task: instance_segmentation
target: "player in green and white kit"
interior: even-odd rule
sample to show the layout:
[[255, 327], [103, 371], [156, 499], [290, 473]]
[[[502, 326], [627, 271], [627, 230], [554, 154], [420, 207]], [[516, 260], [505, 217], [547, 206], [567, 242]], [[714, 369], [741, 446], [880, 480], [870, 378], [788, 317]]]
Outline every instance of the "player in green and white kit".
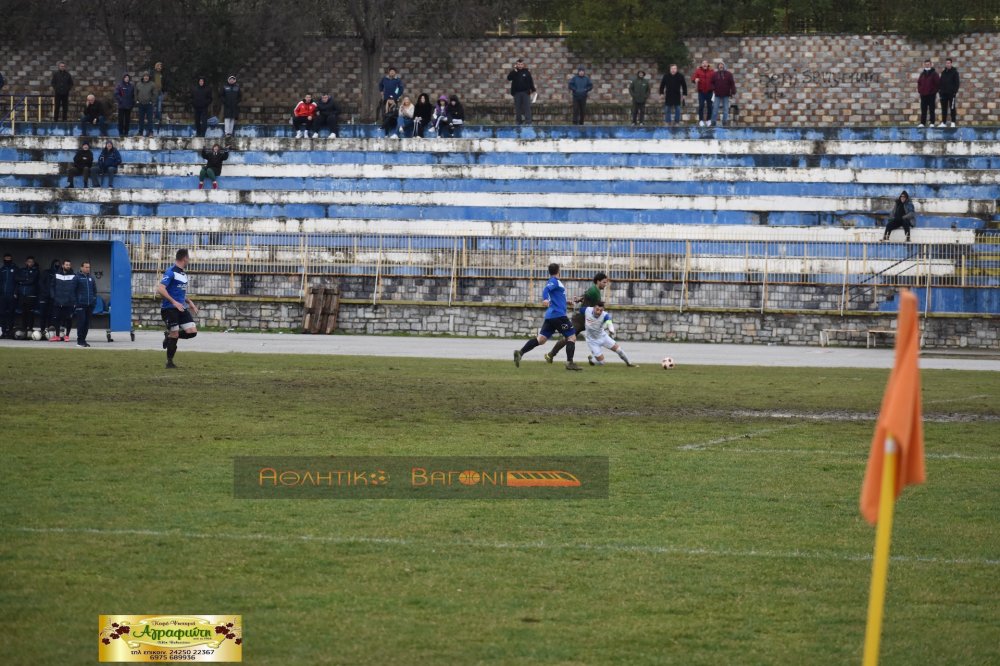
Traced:
[[588, 362], [593, 366], [604, 366], [605, 358], [603, 349], [609, 349], [615, 352], [625, 363], [629, 367], [639, 367], [631, 363], [620, 346], [613, 338], [615, 331], [611, 315], [605, 310], [603, 301], [598, 301], [593, 307], [589, 307], [584, 310], [586, 337], [587, 343], [591, 353], [588, 357]]
[[[593, 277], [593, 283], [583, 295], [574, 301], [580, 305], [571, 318], [575, 329], [578, 333], [583, 333], [585, 329], [584, 310], [602, 300], [602, 292], [608, 285], [610, 281], [607, 275], [600, 271]], [[550, 353], [544, 355], [546, 362], [552, 363], [559, 352], [566, 344], [565, 339], [559, 339]]]

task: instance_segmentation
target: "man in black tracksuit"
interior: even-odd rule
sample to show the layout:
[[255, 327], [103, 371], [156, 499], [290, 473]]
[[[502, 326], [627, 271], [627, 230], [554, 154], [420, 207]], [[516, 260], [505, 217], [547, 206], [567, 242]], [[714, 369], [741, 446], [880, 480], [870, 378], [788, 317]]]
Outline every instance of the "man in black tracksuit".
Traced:
[[951, 126], [954, 127], [957, 120], [956, 116], [955, 99], [959, 90], [960, 84], [960, 79], [959, 74], [953, 66], [952, 58], [948, 58], [944, 68], [940, 74], [939, 93], [942, 114], [941, 117], [941, 127], [947, 126], [949, 118], [949, 111], [951, 116]]
[[39, 298], [40, 326], [46, 328], [50, 326], [54, 315], [51, 296], [53, 283], [55, 279], [55, 274], [59, 272], [61, 264], [58, 260], [53, 260], [49, 268], [42, 272], [40, 276], [39, 287]]
[[14, 332], [14, 321], [16, 302], [16, 286], [17, 268], [14, 264], [12, 254], [4, 253], [3, 262], [0, 266], [0, 329], [2, 329], [2, 337], [13, 338]]
[[25, 265], [17, 272], [17, 301], [22, 313], [23, 327], [29, 336], [35, 325], [35, 310], [38, 306], [38, 297], [40, 273], [34, 257], [30, 256], [26, 258]]
[[55, 103], [53, 121], [59, 121], [60, 109], [62, 112], [62, 121], [67, 121], [69, 95], [74, 83], [71, 74], [67, 71], [65, 63], [59, 62], [57, 71], [54, 72], [51, 79], [51, 86], [53, 90]]
[[330, 130], [329, 138], [335, 138], [340, 131], [338, 122], [340, 109], [328, 93], [322, 95], [320, 99], [317, 103], [317, 113], [314, 122], [314, 132], [316, 133], [325, 128]]
[[532, 122], [531, 111], [531, 95], [536, 92], [532, 76], [521, 59], [518, 59], [513, 70], [507, 75], [507, 80], [511, 82], [510, 93], [514, 99], [516, 121], [518, 125], [525, 124], [530, 126]]
[[205, 77], [200, 76], [192, 90], [192, 105], [194, 112], [194, 119], [196, 136], [201, 137], [205, 136], [207, 129], [210, 110], [213, 100], [212, 90], [207, 84]]
[[77, 323], [77, 346], [86, 348], [91, 346], [85, 341], [90, 327], [90, 317], [97, 299], [96, 281], [91, 273], [89, 261], [83, 261], [80, 270], [75, 277], [75, 283]]
[[83, 187], [86, 188], [93, 182], [91, 174], [93, 166], [94, 157], [88, 141], [84, 141], [80, 148], [76, 152], [73, 158], [72, 164], [68, 174], [68, 187], [74, 187], [76, 175], [82, 176], [83, 180]]
[[70, 341], [69, 335], [72, 325], [72, 319], [76, 304], [76, 277], [72, 270], [72, 266], [70, 260], [63, 260], [61, 268], [54, 274], [51, 287], [52, 321], [56, 333], [49, 341]]

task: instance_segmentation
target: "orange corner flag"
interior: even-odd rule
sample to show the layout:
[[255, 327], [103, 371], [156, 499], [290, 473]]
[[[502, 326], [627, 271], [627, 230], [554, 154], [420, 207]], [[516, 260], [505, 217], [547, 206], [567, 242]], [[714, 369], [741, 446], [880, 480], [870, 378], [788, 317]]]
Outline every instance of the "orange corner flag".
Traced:
[[918, 298], [907, 289], [901, 294], [897, 331], [895, 363], [883, 399], [873, 438], [861, 493], [860, 506], [863, 517], [873, 525], [877, 524], [886, 439], [890, 437], [895, 441], [898, 452], [895, 480], [895, 498], [906, 485], [924, 483], [925, 473], [920, 382], [918, 363], [919, 348]]

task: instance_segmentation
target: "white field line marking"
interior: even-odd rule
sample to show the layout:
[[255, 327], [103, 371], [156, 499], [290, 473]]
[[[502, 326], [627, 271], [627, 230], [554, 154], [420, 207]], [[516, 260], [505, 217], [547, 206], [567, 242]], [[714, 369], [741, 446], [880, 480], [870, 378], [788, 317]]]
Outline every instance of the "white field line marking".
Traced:
[[755, 437], [762, 435], [789, 429], [800, 427], [805, 424], [790, 424], [788, 425], [733, 435], [711, 440], [679, 446], [677, 450], [703, 450], [709, 447], [734, 441], [738, 441]]
[[963, 402], [980, 399], [991, 398], [992, 396], [988, 394], [981, 394], [958, 398], [954, 398], [933, 400], [924, 402], [923, 405], [939, 404], [957, 402]]
[[[502, 542], [467, 540], [443, 541], [423, 541], [400, 538], [384, 537], [305, 535], [290, 536], [258, 534], [195, 533], [172, 531], [125, 529], [70, 528], [45, 528], [15, 527], [2, 529], [7, 532], [36, 534], [96, 535], [101, 537], [128, 536], [159, 538], [206, 539], [291, 543], [296, 542], [341, 545], [386, 545], [430, 549], [433, 553], [440, 549], [463, 548], [494, 550], [561, 550], [618, 553], [635, 553], [678, 556], [816, 560], [842, 562], [869, 562], [873, 556], [868, 553], [844, 553], [813, 551], [775, 551], [751, 549], [745, 550], [626, 544], [552, 543], [542, 541], [526, 542]], [[947, 558], [917, 555], [891, 555], [894, 562], [1000, 567], [1000, 559], [988, 558]]]
[[[823, 455], [853, 457], [857, 457], [861, 460], [867, 459], [868, 450], [844, 451], [817, 449], [781, 449], [777, 448], [763, 449], [728, 447], [717, 447], [710, 450], [717, 452], [726, 452], [748, 454], [794, 454]], [[925, 459], [949, 460], [994, 461], [1000, 460], [1000, 456], [982, 456], [957, 453], [925, 453]], [[705, 449], [691, 449], [695, 450], [707, 450]]]

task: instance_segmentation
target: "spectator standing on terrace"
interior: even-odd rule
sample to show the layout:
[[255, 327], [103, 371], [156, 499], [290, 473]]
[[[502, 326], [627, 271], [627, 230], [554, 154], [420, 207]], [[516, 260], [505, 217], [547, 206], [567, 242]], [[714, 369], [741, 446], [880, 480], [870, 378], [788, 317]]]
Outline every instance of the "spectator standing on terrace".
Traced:
[[323, 129], [329, 129], [329, 139], [336, 138], [339, 131], [339, 116], [340, 110], [330, 95], [327, 93], [321, 96], [320, 100], [317, 104], [317, 113], [314, 128], [314, 134], [318, 135], [319, 131]]
[[397, 121], [395, 131], [391, 136], [395, 138], [412, 137], [414, 132], [415, 107], [408, 96], [403, 96], [398, 108]]
[[91, 266], [89, 261], [82, 261], [80, 270], [75, 277], [77, 328], [77, 347], [90, 348], [86, 340], [90, 327], [91, 314], [97, 299], [96, 281], [91, 272]]
[[33, 256], [28, 256], [24, 266], [17, 272], [17, 302], [22, 312], [23, 328], [30, 335], [35, 326], [35, 311], [38, 306], [40, 272]]
[[0, 91], [2, 91], [3, 87], [4, 87], [6, 82], [2, 72], [0, 72]]
[[154, 113], [157, 95], [156, 90], [156, 86], [148, 72], [143, 72], [139, 82], [135, 86], [135, 98], [138, 109], [138, 136], [153, 136], [153, 131]]
[[531, 73], [524, 64], [522, 59], [517, 59], [514, 68], [508, 75], [507, 80], [511, 83], [510, 92], [514, 100], [516, 124], [521, 124], [532, 125], [532, 116], [531, 112], [532, 98], [536, 90]]
[[939, 90], [939, 94], [941, 106], [941, 122], [940, 127], [944, 127], [947, 125], [950, 112], [951, 122], [950, 127], [955, 127], [957, 121], [955, 99], [959, 90], [960, 84], [960, 79], [959, 74], [953, 66], [953, 62], [951, 58], [945, 60], [945, 66], [940, 75]]
[[310, 133], [312, 129], [317, 110], [317, 106], [314, 101], [311, 94], [306, 94], [302, 100], [298, 102], [293, 111], [293, 127], [296, 132], [295, 138], [310, 138]]
[[49, 339], [54, 342], [63, 341], [68, 342], [71, 328], [73, 314], [76, 307], [76, 286], [75, 275], [72, 270], [72, 263], [68, 260], [63, 260], [61, 268], [55, 271], [51, 284], [50, 298], [52, 306], [52, 324], [55, 329], [55, 335]]
[[5, 251], [0, 266], [0, 328], [3, 332], [0, 337], [13, 339], [14, 335], [14, 321], [16, 304], [17, 282], [18, 269], [14, 263], [12, 254]]
[[128, 136], [130, 128], [132, 110], [135, 105], [135, 86], [131, 83], [131, 78], [129, 74], [124, 74], [121, 81], [116, 88], [114, 93], [118, 111], [118, 127], [119, 137], [123, 138]]
[[107, 135], [107, 126], [105, 113], [102, 103], [97, 100], [93, 94], [89, 94], [86, 98], [86, 100], [80, 120], [82, 133], [85, 136], [88, 132], [88, 128], [94, 126], [98, 127], [101, 135]]
[[381, 98], [379, 106], [376, 112], [376, 123], [380, 117], [382, 117], [387, 107], [387, 101], [391, 99], [397, 104], [402, 96], [405, 88], [403, 82], [399, 77], [395, 68], [390, 67], [386, 75], [381, 80], [378, 87], [381, 94]]
[[640, 70], [637, 75], [630, 83], [628, 89], [632, 101], [631, 120], [633, 126], [639, 126], [644, 125], [646, 106], [650, 92], [650, 85], [645, 72]]
[[225, 120], [224, 119], [225, 137], [232, 137], [235, 127], [235, 123], [238, 118], [242, 92], [235, 75], [230, 75], [227, 80], [227, 84], [223, 87], [222, 94], [222, 101]]
[[123, 162], [120, 154], [118, 150], [110, 140], [108, 140], [98, 158], [98, 170], [100, 186], [103, 186], [105, 178], [107, 179], [107, 185], [109, 188], [113, 187], [114, 178]]
[[892, 231], [901, 227], [904, 229], [906, 242], [910, 242], [910, 232], [911, 228], [915, 223], [915, 211], [913, 203], [909, 198], [908, 193], [904, 190], [896, 200], [890, 220], [887, 224], [882, 241], [889, 241]]
[[940, 85], [940, 76], [934, 68], [930, 59], [924, 61], [923, 69], [918, 77], [917, 88], [920, 99], [920, 108], [921, 118], [918, 127], [926, 127], [929, 118], [930, 127], [935, 124], [935, 114], [936, 100]]
[[463, 132], [465, 116], [464, 112], [464, 108], [457, 95], [452, 94], [449, 99], [449, 121], [451, 129], [451, 136], [455, 138], [460, 138]]
[[199, 75], [192, 89], [192, 105], [194, 113], [194, 120], [196, 136], [200, 137], [204, 137], [207, 130], [209, 111], [213, 101], [213, 95], [210, 87], [207, 85], [205, 77]]
[[671, 64], [668, 73], [664, 75], [660, 85], [660, 93], [664, 98], [664, 122], [668, 125], [681, 122], [682, 107], [687, 95], [686, 77], [679, 72], [677, 64]]
[[415, 121], [417, 129], [417, 136], [423, 138], [428, 127], [430, 127], [433, 119], [434, 110], [434, 106], [430, 101], [428, 93], [421, 93], [415, 105]]
[[152, 76], [156, 91], [155, 121], [158, 127], [162, 127], [162, 116], [163, 102], [165, 94], [165, 81], [162, 62], [155, 63]]
[[698, 94], [698, 114], [699, 126], [704, 126], [708, 125], [712, 117], [713, 107], [713, 88], [712, 79], [714, 72], [709, 64], [708, 60], [703, 60], [699, 68], [697, 68], [691, 82], [695, 84]]
[[711, 81], [715, 100], [712, 111], [712, 126], [718, 126], [718, 119], [720, 108], [722, 111], [722, 126], [729, 125], [729, 112], [731, 99], [736, 93], [736, 85], [732, 73], [727, 70], [724, 62], [720, 60], [717, 65], [717, 70], [713, 75]]
[[579, 67], [576, 75], [571, 78], [568, 85], [572, 98], [572, 110], [573, 124], [578, 125], [583, 125], [585, 118], [587, 97], [593, 88], [593, 84], [590, 78], [587, 76], [583, 67]]
[[62, 113], [62, 120], [67, 121], [69, 96], [74, 84], [73, 78], [68, 71], [64, 62], [59, 62], [56, 69], [51, 78], [51, 84], [54, 94], [54, 108], [53, 121], [59, 121], [60, 110]]
[[82, 175], [83, 181], [83, 187], [89, 187], [92, 180], [91, 175], [94, 159], [93, 153], [88, 141], [84, 141], [73, 157], [72, 165], [69, 170], [68, 187], [73, 188], [75, 185], [75, 178]]
[[218, 179], [222, 172], [223, 162], [227, 160], [229, 156], [228, 150], [223, 150], [219, 144], [215, 143], [211, 150], [203, 149], [201, 154], [206, 163], [202, 168], [199, 174], [199, 182], [198, 189], [203, 189], [205, 179], [207, 178], [212, 181], [212, 189], [218, 189]]

